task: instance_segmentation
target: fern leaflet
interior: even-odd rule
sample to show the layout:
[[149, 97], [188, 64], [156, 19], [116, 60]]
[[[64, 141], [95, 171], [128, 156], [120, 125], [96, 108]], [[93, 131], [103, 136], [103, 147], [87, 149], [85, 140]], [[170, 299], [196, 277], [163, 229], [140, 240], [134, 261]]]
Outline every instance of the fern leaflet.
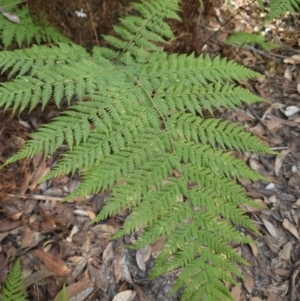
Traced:
[[4, 287], [1, 293], [0, 294], [0, 300], [3, 301], [26, 301], [25, 296], [25, 291], [23, 288], [24, 283], [24, 279], [22, 273], [21, 264], [19, 258], [15, 263], [7, 279]]
[[1, 14], [0, 15], [0, 37], [6, 49], [14, 40], [20, 48], [24, 41], [28, 45], [34, 41], [35, 43], [40, 44], [43, 42], [51, 42], [55, 41], [68, 42], [69, 40], [57, 30], [53, 27], [49, 26], [42, 27], [35, 25], [29, 13], [28, 8], [24, 7], [18, 9], [18, 2], [13, 0], [0, 0], [0, 7], [6, 12], [12, 13], [20, 18], [20, 23], [15, 23], [10, 21]]

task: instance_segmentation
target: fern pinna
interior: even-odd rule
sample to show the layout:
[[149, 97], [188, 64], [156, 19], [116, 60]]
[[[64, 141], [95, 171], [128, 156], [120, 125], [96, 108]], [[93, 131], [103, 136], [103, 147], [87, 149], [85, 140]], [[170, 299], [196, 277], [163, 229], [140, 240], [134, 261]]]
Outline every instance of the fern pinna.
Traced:
[[[0, 38], [3, 45], [5, 49], [13, 42], [17, 43], [20, 48], [24, 42], [28, 45], [32, 42], [39, 44], [42, 42], [51, 42], [56, 41], [67, 42], [70, 40], [62, 34], [56, 29], [50, 26], [46, 26], [46, 24], [42, 27], [35, 24], [30, 16], [28, 8], [24, 6], [23, 1], [7, 0], [0, 0]], [[9, 18], [15, 20], [14, 22], [9, 20]], [[23, 4], [23, 7], [18, 6]]]
[[25, 298], [25, 291], [23, 287], [24, 283], [24, 278], [22, 274], [21, 264], [19, 259], [17, 259], [7, 279], [3, 289], [1, 290], [0, 297], [0, 301], [27, 301]]
[[[266, 18], [267, 21], [270, 21], [275, 18], [281, 18], [283, 14], [287, 12], [291, 13], [298, 12], [300, 11], [300, 0], [270, 0], [269, 3], [269, 12]], [[258, 0], [259, 3], [262, 8], [263, 6], [263, 2], [262, 0]]]
[[[118, 36], [105, 36], [106, 41], [111, 47], [95, 47], [90, 55], [78, 45], [61, 43], [54, 46], [35, 46], [27, 50], [5, 51], [0, 53], [0, 65], [16, 77], [0, 86], [0, 105], [5, 108], [11, 107], [15, 110], [34, 109], [39, 103], [44, 107], [51, 100], [59, 106], [62, 101], [68, 100], [69, 108], [50, 123], [40, 127], [20, 151], [9, 159], [6, 164], [44, 152], [45, 156], [51, 155], [64, 143], [68, 145], [68, 150], [62, 154], [60, 161], [43, 180], [82, 171], [82, 183], [67, 199], [107, 190], [111, 191], [109, 200], [94, 222], [99, 221], [128, 208], [132, 212], [115, 238], [135, 231], [142, 232], [134, 247], [139, 248], [154, 243], [161, 237], [165, 243], [152, 272], [153, 277], [181, 267], [181, 272], [173, 290], [185, 286], [181, 300], [231, 300], [231, 296], [224, 282], [235, 283], [235, 276], [243, 277], [235, 263], [246, 263], [231, 247], [232, 243], [249, 243], [248, 239], [235, 228], [239, 226], [257, 231], [251, 221], [240, 208], [241, 204], [253, 204], [236, 180], [243, 179], [254, 181], [262, 178], [232, 154], [232, 150], [257, 153], [264, 152], [270, 153], [269, 148], [238, 126], [213, 117], [213, 110], [217, 108], [235, 108], [245, 103], [251, 104], [262, 100], [235, 83], [254, 77], [257, 73], [219, 57], [212, 59], [208, 56], [198, 57], [163, 53], [162, 44], [173, 39], [173, 34], [165, 19], [178, 19], [178, 0], [152, 0], [134, 4], [137, 14], [123, 18], [115, 29]], [[211, 113], [212, 117], [207, 119], [203, 115], [204, 110]]]

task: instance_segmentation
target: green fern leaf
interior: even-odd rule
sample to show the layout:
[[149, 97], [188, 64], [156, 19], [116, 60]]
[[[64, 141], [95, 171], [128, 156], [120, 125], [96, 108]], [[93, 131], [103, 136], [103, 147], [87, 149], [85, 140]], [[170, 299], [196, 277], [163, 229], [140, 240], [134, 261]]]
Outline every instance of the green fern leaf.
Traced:
[[179, 11], [178, 1], [174, 0], [167, 1], [161, 0], [154, 1], [144, 1], [141, 3], [134, 3], [133, 5], [140, 14], [140, 16], [128, 16], [125, 18], [121, 19], [121, 25], [117, 26], [114, 26], [114, 30], [118, 33], [120, 37], [104, 36], [105, 40], [112, 46], [119, 51], [115, 53], [115, 58], [121, 59], [124, 53], [130, 54], [140, 61], [144, 61], [147, 57], [149, 51], [162, 51], [157, 44], [159, 42], [163, 43], [168, 39], [173, 38], [173, 34], [169, 25], [164, 22], [164, 18], [180, 20], [176, 12]]
[[4, 51], [0, 52], [0, 66], [3, 72], [11, 68], [10, 75], [20, 76], [25, 74], [30, 71], [31, 74], [34, 74], [36, 70], [42, 67], [46, 67], [50, 69], [56, 66], [64, 64], [68, 64], [84, 59], [89, 59], [89, 55], [86, 50], [79, 46], [74, 44], [68, 44], [58, 43], [58, 46], [43, 47], [34, 45], [32, 48], [28, 48], [20, 50], [10, 51]]
[[49, 26], [42, 27], [35, 25], [29, 13], [28, 8], [24, 7], [21, 9], [18, 8], [18, 2], [11, 0], [0, 0], [0, 7], [6, 12], [11, 13], [15, 15], [20, 19], [20, 23], [14, 23], [7, 19], [4, 15], [0, 14], [0, 37], [6, 49], [14, 40], [20, 48], [25, 41], [28, 46], [33, 41], [40, 45], [42, 41], [47, 42], [68, 42], [69, 40], [57, 30], [53, 27]]
[[65, 284], [64, 284], [60, 293], [58, 301], [69, 301], [69, 299], [67, 293]]
[[[94, 222], [99, 221], [126, 209], [131, 212], [114, 238], [136, 231], [141, 234], [133, 248], [138, 248], [154, 243], [161, 238], [166, 242], [153, 270], [153, 277], [178, 268], [183, 269], [173, 290], [185, 287], [181, 300], [231, 300], [231, 296], [223, 282], [235, 283], [235, 276], [242, 276], [235, 263], [247, 264], [232, 248], [232, 243], [247, 243], [251, 241], [240, 233], [235, 227], [243, 227], [258, 233], [252, 222], [241, 210], [241, 205], [254, 205], [237, 181], [241, 179], [249, 181], [265, 180], [233, 155], [233, 151], [274, 154], [269, 148], [239, 126], [213, 117], [213, 110], [223, 108], [233, 109], [245, 103], [251, 104], [263, 100], [237, 85], [239, 81], [253, 78], [258, 74], [232, 61], [206, 56], [168, 55], [162, 51], [163, 43], [174, 37], [164, 18], [178, 19], [178, 1], [152, 0], [134, 4], [137, 14], [123, 18], [115, 30], [118, 35], [104, 37], [113, 49], [95, 47], [90, 54], [79, 46], [61, 43], [56, 46], [36, 46], [30, 49], [11, 52], [5, 51], [0, 54], [0, 66], [17, 77], [0, 85], [0, 106], [20, 111], [26, 108], [32, 109], [40, 103], [44, 108], [50, 100], [60, 106], [61, 102], [67, 100], [69, 104], [68, 109], [49, 123], [40, 127], [20, 151], [7, 160], [5, 165], [43, 152], [45, 156], [52, 155], [63, 143], [67, 148], [54, 167], [41, 181], [77, 172], [82, 175], [82, 182], [66, 199], [109, 190], [111, 195]], [[211, 113], [211, 118], [203, 118], [203, 109]]]
[[300, 0], [271, 0], [269, 5], [270, 9], [270, 11], [268, 15], [267, 16], [267, 21], [270, 21], [275, 18], [280, 18], [283, 14], [287, 12], [292, 13], [296, 12], [300, 10]]
[[15, 263], [7, 279], [4, 287], [1, 293], [0, 294], [0, 300], [3, 301], [26, 301], [25, 296], [25, 291], [23, 288], [24, 283], [24, 279], [22, 273], [20, 260], [18, 259]]
[[226, 43], [231, 44], [237, 44], [242, 46], [247, 45], [256, 45], [256, 44], [266, 51], [270, 51], [272, 50], [280, 47], [279, 45], [274, 43], [268, 42], [265, 41], [263, 35], [259, 33], [259, 34], [250, 33], [246, 32], [238, 32], [231, 35], [226, 39]]

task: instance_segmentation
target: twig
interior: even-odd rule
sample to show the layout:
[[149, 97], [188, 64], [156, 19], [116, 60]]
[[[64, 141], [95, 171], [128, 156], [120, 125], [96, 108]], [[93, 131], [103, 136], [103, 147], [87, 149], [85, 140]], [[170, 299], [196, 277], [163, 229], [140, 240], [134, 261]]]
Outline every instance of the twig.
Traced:
[[218, 30], [217, 30], [209, 37], [204, 41], [203, 45], [204, 45], [211, 39], [220, 32], [223, 27], [224, 27], [232, 20], [243, 11], [257, 0], [252, 0], [250, 3], [244, 6], [239, 9], [238, 10], [232, 17], [226, 20], [224, 24], [222, 24]]
[[98, 48], [99, 46], [100, 48], [100, 44], [98, 38], [96, 29], [94, 23], [90, 7], [89, 3], [90, 2], [86, 0], [86, 4], [88, 9], [88, 12], [91, 24], [94, 34]]
[[264, 51], [264, 50], [257, 49], [254, 47], [250, 45], [246, 45], [242, 47], [245, 49], [247, 49], [258, 53], [264, 56], [272, 59], [279, 62], [280, 60], [273, 57], [281, 58], [282, 59], [288, 59], [289, 57], [274, 53]]
[[57, 201], [61, 201], [65, 198], [61, 197], [57, 197], [45, 195], [41, 195], [23, 194], [17, 194], [1, 193], [1, 195], [3, 195], [7, 197], [18, 198], [23, 199], [27, 199], [44, 200]]
[[252, 109], [249, 105], [245, 104], [246, 107], [251, 113], [258, 121], [269, 133], [271, 136], [272, 137], [274, 138], [274, 134], [272, 132], [263, 121], [256, 112], [256, 111]]

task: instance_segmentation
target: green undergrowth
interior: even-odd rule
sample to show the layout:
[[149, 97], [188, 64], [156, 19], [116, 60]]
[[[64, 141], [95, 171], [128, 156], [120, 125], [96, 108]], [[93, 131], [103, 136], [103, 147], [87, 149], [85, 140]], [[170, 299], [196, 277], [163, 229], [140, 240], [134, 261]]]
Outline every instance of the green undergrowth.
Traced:
[[231, 35], [226, 39], [226, 43], [231, 44], [236, 44], [241, 46], [242, 47], [245, 45], [251, 45], [256, 46], [256, 45], [260, 47], [264, 50], [266, 51], [270, 51], [272, 50], [280, 47], [279, 44], [272, 43], [270, 42], [266, 42], [264, 36], [260, 33], [257, 34], [244, 32], [238, 32]]
[[[8, 276], [5, 284], [0, 294], [0, 301], [28, 301], [26, 298], [26, 292], [24, 288], [24, 277], [22, 273], [21, 262], [20, 264], [20, 259], [17, 259], [13, 266], [11, 271]], [[65, 285], [64, 284], [60, 293], [58, 301], [69, 301], [67, 294]]]
[[282, 17], [286, 12], [293, 13], [300, 12], [300, 0], [271, 0], [267, 2], [262, 0], [257, 0], [262, 12], [263, 11], [269, 12], [266, 14], [265, 21], [260, 24], [256, 24], [260, 26], [260, 31], [257, 33], [241, 32], [237, 32], [230, 35], [226, 41], [226, 43], [231, 44], [236, 44], [242, 47], [246, 45], [250, 45], [257, 46], [268, 52], [280, 47], [280, 44], [265, 41], [265, 37], [263, 35], [261, 31], [266, 24], [274, 19]]
[[[98, 222], [127, 208], [131, 212], [114, 238], [135, 232], [140, 234], [134, 248], [155, 244], [161, 237], [165, 243], [153, 269], [151, 277], [155, 277], [176, 269], [182, 269], [173, 291], [184, 288], [181, 300], [233, 300], [226, 284], [236, 284], [238, 278], [243, 278], [237, 264], [248, 264], [231, 246], [251, 242], [240, 230], [245, 228], [259, 234], [250, 218], [241, 209], [244, 204], [251, 206], [255, 205], [239, 184], [239, 180], [254, 181], [265, 179], [250, 169], [234, 153], [273, 153], [268, 147], [237, 124], [214, 117], [214, 112], [223, 109], [235, 109], [246, 103], [250, 105], [264, 100], [240, 86], [239, 83], [260, 75], [236, 63], [219, 57], [165, 54], [162, 47], [174, 39], [172, 31], [166, 20], [179, 20], [179, 1], [152, 0], [133, 4], [136, 12], [120, 20], [120, 25], [113, 27], [117, 35], [103, 37], [109, 47], [94, 47], [90, 53], [79, 45], [61, 42], [60, 35], [51, 35], [45, 27], [38, 35], [26, 33], [19, 37], [18, 29], [8, 35], [7, 31], [10, 26], [22, 26], [4, 18], [0, 19], [1, 36], [5, 47], [14, 40], [19, 46], [24, 41], [54, 39], [54, 44], [0, 52], [0, 68], [9, 75], [9, 80], [0, 85], [0, 104], [2, 108], [20, 112], [53, 102], [59, 107], [64, 102], [68, 103], [68, 109], [33, 133], [22, 149], [6, 161], [5, 165], [27, 158], [31, 158], [43, 152], [45, 157], [53, 155], [64, 143], [67, 147], [57, 163], [42, 181], [65, 175], [81, 174], [82, 180], [77, 189], [68, 196], [66, 200], [106, 191], [110, 191], [110, 197], [94, 221]], [[22, 24], [33, 24], [27, 12]], [[18, 10], [11, 5], [10, 10], [18, 14]], [[20, 17], [26, 11], [26, 7], [21, 9]]]
[[[266, 3], [268, 3], [267, 8], [268, 6], [268, 13], [266, 18], [266, 22], [268, 22], [276, 18], [280, 18], [282, 17], [284, 13], [291, 13], [300, 12], [300, 0], [271, 0]], [[265, 7], [264, 6], [264, 2], [266, 1], [261, 0], [257, 0], [261, 8]]]
[[24, 282], [24, 278], [22, 274], [22, 270], [20, 261], [18, 258], [14, 264], [10, 273], [8, 276], [5, 284], [1, 291], [0, 296], [0, 301], [27, 301], [26, 298], [26, 294], [24, 288], [23, 290]]

